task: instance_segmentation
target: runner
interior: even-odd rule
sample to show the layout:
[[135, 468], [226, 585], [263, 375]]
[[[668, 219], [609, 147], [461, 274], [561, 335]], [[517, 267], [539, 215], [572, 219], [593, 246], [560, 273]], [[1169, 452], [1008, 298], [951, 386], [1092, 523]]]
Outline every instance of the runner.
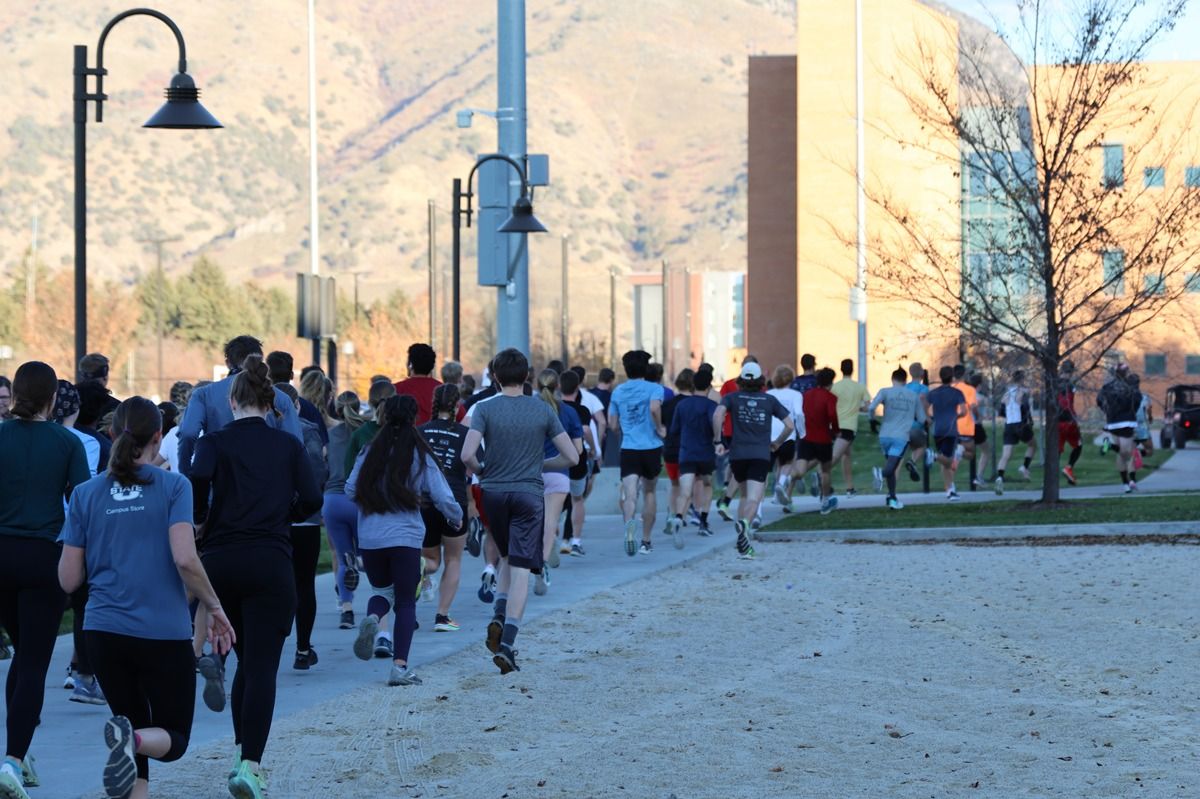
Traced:
[[[456, 632], [460, 626], [448, 615], [461, 580], [462, 557], [467, 529], [467, 471], [460, 457], [468, 428], [454, 420], [461, 400], [459, 390], [454, 383], [445, 383], [435, 390], [433, 397], [433, 419], [418, 429], [428, 445], [462, 512], [460, 526], [451, 527], [440, 513], [423, 503], [420, 511], [426, 528], [422, 548], [426, 577], [434, 575], [443, 563], [444, 570], [436, 591], [438, 604], [434, 627], [434, 632]], [[421, 590], [430, 600], [435, 592], [432, 582]]]
[[[717, 473], [722, 479], [722, 494], [716, 504], [716, 510], [723, 520], [731, 522], [734, 518], [730, 513], [731, 502], [738, 490], [738, 482], [729, 468], [729, 457], [728, 452], [731, 444], [732, 430], [732, 417], [726, 415], [721, 435], [722, 442], [725, 446], [725, 452], [717, 454]], [[739, 382], [737, 378], [731, 378], [723, 383], [717, 396], [712, 398], [719, 404], [723, 398], [739, 391]], [[743, 369], [750, 363], [759, 363], [754, 355], [747, 354], [740, 365]]]
[[[976, 473], [975, 486], [982, 486], [989, 459], [988, 448], [983, 446], [988, 441], [983, 408], [985, 398], [980, 395], [980, 389], [983, 383], [983, 376], [977, 372], [973, 372], [968, 376], [967, 383], [976, 392], [975, 415], [974, 451], [976, 462]], [[990, 402], [991, 398], [986, 398]]]
[[196, 673], [191, 647], [192, 630], [187, 595], [195, 596], [208, 609], [206, 637], [221, 656], [229, 651], [234, 633], [195, 551], [192, 494], [187, 478], [153, 467], [161, 441], [161, 415], [150, 399], [134, 397], [120, 404], [113, 419], [117, 435], [108, 472], [81, 485], [72, 495], [68, 516], [59, 540], [64, 544], [58, 574], [64, 591], [77, 590], [86, 580], [90, 587], [84, 635], [88, 651], [106, 691], [113, 717], [103, 730], [109, 754], [102, 778], [107, 797], [141, 799], [149, 795], [149, 757], [164, 762], [177, 761], [187, 750], [193, 720]]
[[329, 475], [324, 487], [323, 518], [334, 555], [335, 579], [340, 605], [339, 629], [353, 629], [355, 625], [353, 606], [354, 592], [360, 583], [357, 565], [357, 508], [345, 493], [345, 483], [348, 473], [345, 463], [345, 456], [352, 434], [369, 420], [362, 414], [360, 397], [353, 392], [342, 392], [335, 400], [335, 418], [338, 422], [329, 431], [328, 461]]
[[[543, 476], [544, 515], [543, 524], [543, 561], [545, 565], [536, 575], [534, 592], [538, 595], [544, 595], [548, 590], [551, 580], [551, 568], [557, 568], [560, 562], [558, 548], [558, 522], [570, 493], [569, 468], [544, 469]], [[575, 448], [578, 457], [575, 466], [582, 459], [583, 432], [580, 420], [574, 410], [560, 401], [557, 396], [559, 375], [553, 368], [547, 368], [537, 375], [539, 397], [554, 412]], [[544, 443], [544, 458], [550, 460], [555, 458], [555, 444], [548, 438]]]
[[1097, 396], [1097, 406], [1106, 414], [1105, 430], [1116, 440], [1117, 446], [1116, 466], [1126, 494], [1136, 490], [1136, 472], [1132, 470], [1133, 439], [1137, 425], [1136, 415], [1141, 402], [1140, 392], [1129, 383], [1129, 366], [1121, 362], [1113, 370], [1110, 378], [1103, 386]]
[[683, 540], [677, 530], [673, 530], [673, 514], [681, 495], [679, 463], [680, 442], [678, 434], [671, 434], [672, 419], [675, 409], [684, 397], [692, 394], [695, 372], [688, 367], [679, 372], [675, 380], [675, 393], [663, 402], [661, 413], [663, 426], [667, 431], [663, 444], [664, 469], [670, 482], [668, 498], [668, 510], [664, 527], [664, 535], [673, 535], [677, 548], [682, 546]]
[[833, 443], [839, 432], [839, 424], [837, 416], [837, 399], [829, 389], [834, 382], [835, 372], [831, 369], [825, 368], [816, 374], [817, 385], [803, 393], [803, 412], [805, 424], [805, 434], [797, 446], [798, 457], [793, 466], [793, 473], [797, 481], [812, 469], [819, 469], [818, 494], [821, 504], [821, 514], [826, 515], [836, 509], [839, 500], [832, 494], [831, 478]]
[[907, 372], [899, 366], [892, 374], [892, 386], [879, 392], [870, 406], [868, 413], [873, 416], [878, 407], [883, 406], [883, 418], [879, 433], [879, 443], [885, 459], [885, 467], [875, 469], [877, 486], [886, 481], [888, 494], [884, 504], [891, 510], [901, 510], [904, 506], [897, 497], [896, 482], [896, 471], [903, 460], [913, 425], [921, 423], [925, 414], [924, 406], [919, 396], [906, 388]]
[[397, 395], [409, 395], [416, 399], [420, 410], [415, 423], [419, 425], [427, 423], [432, 418], [432, 393], [441, 383], [432, 376], [436, 365], [436, 353], [430, 345], [423, 343], [414, 343], [408, 349], [407, 378], [394, 384]]
[[[265, 359], [270, 375], [271, 382], [278, 387], [290, 386], [295, 377], [293, 356], [289, 352], [279, 351], [269, 352]], [[327, 442], [327, 430], [324, 426], [324, 414], [321, 408], [326, 408], [327, 404], [314, 403], [306, 397], [300, 396], [297, 414], [299, 419], [308, 421], [318, 433], [324, 446]], [[302, 370], [302, 381], [311, 374], [315, 374], [318, 381], [325, 378], [319, 367], [309, 366]]]
[[814, 355], [806, 353], [801, 356], [800, 363], [802, 373], [795, 377], [790, 387], [800, 393], [803, 394], [815, 387], [818, 385], [815, 363], [817, 362]]
[[1068, 444], [1072, 448], [1067, 465], [1062, 468], [1062, 473], [1071, 485], [1077, 484], [1074, 468], [1083, 453], [1080, 428], [1075, 407], [1075, 386], [1073, 381], [1075, 368], [1072, 361], [1067, 360], [1062, 363], [1059, 372], [1059, 384], [1056, 398], [1058, 410], [1057, 422], [1058, 426], [1058, 449], [1060, 456]]
[[839, 432], [837, 439], [834, 443], [833, 456], [834, 463], [841, 461], [847, 496], [852, 498], [857, 493], [853, 484], [852, 455], [852, 446], [857, 434], [859, 413], [865, 410], [871, 399], [870, 394], [862, 384], [853, 378], [854, 364], [852, 359], [843, 359], [840, 365], [842, 379], [835, 382], [831, 389], [837, 400]]
[[[774, 397], [763, 392], [765, 382], [760, 365], [754, 362], [743, 365], [739, 378], [739, 391], [726, 396], [714, 412], [713, 433], [717, 454], [723, 454], [725, 447], [720, 438], [726, 413], [732, 418], [733, 435], [729, 451], [731, 472], [742, 487], [742, 497], [738, 509], [736, 549], [740, 558], [751, 559], [756, 556], [748, 536], [748, 526], [755, 517], [762, 499], [773, 453], [790, 437], [795, 428], [788, 410]], [[771, 436], [771, 418], [782, 420], [784, 430], [776, 438]]]
[[712, 476], [716, 467], [716, 454], [713, 442], [713, 418], [718, 404], [708, 396], [713, 373], [702, 368], [693, 375], [693, 392], [678, 404], [672, 419], [672, 432], [680, 438], [680, 492], [674, 509], [675, 519], [673, 534], [681, 540], [685, 513], [690, 502], [697, 511], [698, 534], [707, 538], [713, 534], [708, 524], [708, 511], [712, 498]]
[[909, 436], [909, 445], [912, 457], [903, 463], [912, 482], [919, 482], [921, 478], [916, 465], [925, 465], [928, 442], [928, 396], [929, 390], [926, 372], [920, 362], [912, 362], [909, 368], [910, 382], [906, 384], [906, 389], [917, 395], [922, 407], [922, 421], [914, 424]]
[[[233, 420], [222, 429], [211, 430], [197, 441], [190, 472], [204, 567], [233, 627], [238, 664], [232, 687], [232, 715], [235, 743], [239, 748], [236, 767], [229, 779], [229, 791], [236, 797], [259, 797], [262, 792], [261, 762], [269, 735], [275, 703], [276, 681], [283, 646], [295, 614], [297, 597], [288, 524], [308, 518], [322, 506], [322, 494], [311, 472], [303, 444], [291, 435], [268, 427], [266, 416], [279, 413], [274, 404], [280, 394], [272, 385], [261, 354], [248, 355], [228, 387]], [[208, 682], [204, 697], [218, 694], [224, 668], [212, 655], [202, 657], [198, 668]]]
[[394, 613], [392, 664], [387, 682], [388, 686], [404, 686], [422, 683], [408, 663], [416, 621], [415, 601], [420, 596], [423, 567], [421, 552], [426, 533], [421, 511], [422, 498], [427, 498], [452, 529], [462, 528], [462, 511], [427, 444], [413, 425], [420, 408], [412, 395], [400, 395], [387, 399], [382, 408], [382, 426], [376, 438], [360, 453], [344, 488], [359, 510], [359, 544], [369, 583], [374, 589], [352, 650], [363, 661], [372, 657], [381, 619]]
[[1153, 418], [1151, 396], [1140, 391], [1140, 377], [1135, 374], [1130, 374], [1128, 378], [1131, 387], [1139, 394], [1139, 405], [1135, 418], [1137, 423], [1134, 434], [1134, 448], [1132, 452], [1132, 472], [1142, 469], [1143, 458], [1153, 454], [1153, 444], [1150, 429]]
[[7, 736], [4, 761], [0, 766], [0, 796], [28, 799], [23, 786], [38, 783], [27, 755], [44, 702], [46, 677], [67, 598], [57, 579], [59, 548], [55, 542], [64, 522], [63, 497], [90, 479], [83, 447], [78, 438], [58, 425], [47, 423], [53, 412], [58, 383], [54, 370], [45, 363], [33, 361], [20, 365], [13, 380], [13, 419], [0, 425], [0, 529], [0, 623], [11, 637], [14, 652], [8, 671], [5, 696]]
[[[796, 377], [790, 365], [781, 365], [776, 367], [772, 379], [772, 388], [767, 392], [778, 400], [792, 417], [795, 428], [791, 436], [772, 455], [777, 467], [777, 476], [774, 493], [776, 500], [787, 514], [792, 511], [791, 496], [791, 487], [798, 440], [805, 435], [805, 427], [803, 409], [803, 394], [790, 387]], [[779, 435], [783, 426], [779, 419], [773, 419], [771, 435], [773, 439]]]
[[[957, 427], [960, 444], [963, 448], [962, 458], [968, 461], [974, 461], [976, 454], [975, 446], [976, 440], [976, 420], [978, 413], [978, 399], [974, 387], [970, 385], [966, 379], [966, 367], [962, 364], [956, 364], [953, 368], [953, 377], [952, 386], [960, 391], [966, 400], [967, 414], [958, 419]], [[981, 484], [977, 473], [972, 482], [972, 488]]]
[[966, 398], [961, 391], [952, 385], [954, 370], [949, 366], [943, 366], [939, 371], [940, 385], [928, 393], [928, 412], [932, 420], [933, 434], [935, 446], [935, 460], [942, 468], [943, 482], [947, 500], [956, 502], [959, 498], [955, 484], [955, 475], [964, 450], [959, 441], [958, 421], [968, 413]]
[[[662, 386], [648, 382], [646, 378], [651, 356], [643, 350], [625, 352], [622, 361], [628, 380], [613, 391], [609, 409], [609, 425], [611, 432], [622, 432], [620, 473], [622, 485], [622, 509], [624, 520], [624, 538], [626, 555], [632, 556], [639, 552], [646, 555], [652, 553], [651, 533], [656, 513], [656, 490], [658, 477], [662, 467], [662, 440], [666, 433], [661, 421], [661, 408], [664, 397]], [[640, 481], [644, 497], [641, 547], [635, 543], [637, 494]]]
[[1029, 468], [1037, 451], [1037, 445], [1034, 433], [1030, 391], [1023, 386], [1024, 372], [1017, 369], [1013, 374], [1011, 383], [1005, 392], [1002, 405], [1005, 423], [1002, 455], [998, 464], [995, 490], [997, 494], [1002, 494], [1004, 489], [1004, 475], [1007, 464], [1016, 446], [1020, 443], [1026, 443], [1026, 455], [1019, 471], [1023, 479], [1027, 481], [1031, 478]]
[[[571, 509], [567, 519], [571, 525], [570, 541], [564, 526], [563, 546], [560, 552], [576, 557], [583, 557], [585, 552], [582, 546], [582, 533], [586, 515], [586, 499], [590, 491], [594, 475], [598, 471], [601, 453], [595, 434], [596, 428], [590, 409], [583, 404], [579, 373], [574, 370], [569, 370], [560, 376], [560, 390], [563, 403], [575, 410], [582, 425], [585, 449], [579, 463], [572, 467], [568, 473], [570, 483]], [[603, 410], [599, 417], [603, 419]]]
[[[495, 664], [504, 675], [518, 669], [515, 644], [527, 600], [529, 572], [543, 569], [544, 505], [543, 469], [568, 468], [578, 462], [578, 453], [553, 410], [538, 398], [524, 396], [524, 383], [530, 365], [523, 354], [512, 348], [500, 352], [493, 361], [493, 374], [501, 387], [500, 395], [475, 407], [461, 458], [471, 472], [481, 474], [484, 503], [501, 559], [493, 620], [488, 625], [486, 642]], [[544, 442], [551, 439], [559, 455], [547, 461], [544, 457]], [[477, 457], [481, 443], [487, 448], [487, 466], [482, 466]]]

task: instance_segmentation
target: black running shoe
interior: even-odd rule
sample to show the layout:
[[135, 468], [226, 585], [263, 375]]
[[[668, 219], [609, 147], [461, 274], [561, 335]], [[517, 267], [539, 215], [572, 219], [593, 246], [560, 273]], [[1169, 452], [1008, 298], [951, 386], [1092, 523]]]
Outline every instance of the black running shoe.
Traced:
[[346, 589], [350, 591], [355, 591], [359, 585], [360, 579], [360, 575], [357, 566], [357, 560], [353, 552], [346, 552], [343, 556], [346, 567], [343, 579], [343, 583]]
[[914, 482], [920, 482], [920, 476], [916, 467], [911, 460], [906, 460], [904, 464], [909, 476], [910, 480]]
[[109, 757], [103, 773], [103, 782], [107, 797], [128, 797], [132, 790], [137, 776], [135, 757], [135, 736], [133, 726], [129, 719], [123, 716], [114, 716], [105, 724], [104, 733], [105, 742], [109, 751]]
[[494, 654], [499, 652], [502, 646], [501, 641], [503, 630], [503, 620], [498, 617], [495, 617], [488, 623], [485, 644], [488, 650]]
[[341, 612], [339, 623], [339, 629], [353, 629], [355, 625], [355, 618], [353, 610], [346, 610]]
[[316, 651], [311, 648], [305, 653], [296, 652], [293, 668], [296, 670], [307, 670], [318, 663], [318, 657]]
[[205, 681], [203, 692], [203, 700], [206, 706], [213, 712], [223, 712], [226, 702], [226, 696], [223, 683], [224, 673], [224, 666], [219, 656], [215, 654], [208, 654], [200, 657], [197, 661], [198, 671]]
[[477, 516], [468, 521], [466, 538], [465, 543], [466, 548], [472, 557], [479, 557], [482, 550], [482, 539], [484, 530], [482, 522]]
[[499, 668], [502, 675], [506, 675], [514, 671], [519, 671], [520, 668], [516, 661], [517, 650], [501, 645], [496, 653], [493, 657], [494, 664]]

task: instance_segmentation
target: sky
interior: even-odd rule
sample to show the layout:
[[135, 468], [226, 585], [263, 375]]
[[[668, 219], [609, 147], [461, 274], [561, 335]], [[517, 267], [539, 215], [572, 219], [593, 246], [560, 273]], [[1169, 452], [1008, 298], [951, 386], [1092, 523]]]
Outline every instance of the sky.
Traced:
[[[1200, 0], [1191, 0], [1175, 29], [1161, 36], [1152, 46], [1148, 55], [1148, 60], [1177, 60], [1200, 61]], [[1012, 24], [1018, 17], [1017, 0], [941, 0], [947, 4], [973, 16], [990, 26], [993, 17], [997, 18], [1004, 24]], [[1070, 9], [1082, 0], [1043, 0], [1044, 6], [1051, 9]], [[1148, 9], [1161, 8], [1165, 0], [1147, 0]]]

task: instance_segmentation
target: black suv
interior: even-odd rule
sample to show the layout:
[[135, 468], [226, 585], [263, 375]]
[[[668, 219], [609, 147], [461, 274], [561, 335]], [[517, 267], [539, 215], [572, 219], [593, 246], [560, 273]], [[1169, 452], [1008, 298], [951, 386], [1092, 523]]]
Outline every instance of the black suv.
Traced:
[[1163, 425], [1160, 436], [1160, 444], [1165, 449], [1173, 446], [1177, 449], [1184, 449], [1188, 440], [1200, 438], [1200, 385], [1174, 385], [1167, 390], [1163, 417]]

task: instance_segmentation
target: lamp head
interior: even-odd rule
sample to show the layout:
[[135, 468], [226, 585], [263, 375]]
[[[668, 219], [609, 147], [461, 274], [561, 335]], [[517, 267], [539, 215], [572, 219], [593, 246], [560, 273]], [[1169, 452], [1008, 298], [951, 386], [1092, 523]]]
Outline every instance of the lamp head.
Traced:
[[166, 103], [142, 126], [146, 128], [173, 129], [213, 129], [223, 127], [204, 107], [199, 101], [199, 91], [190, 75], [185, 72], [179, 72], [172, 79], [170, 87], [166, 91]]
[[522, 193], [513, 206], [510, 217], [498, 228], [498, 232], [507, 233], [542, 233], [547, 232], [547, 228], [533, 215], [532, 203], [526, 194]]
[[458, 128], [470, 128], [472, 125], [472, 120], [474, 113], [472, 110], [461, 110], [456, 113], [456, 123]]

